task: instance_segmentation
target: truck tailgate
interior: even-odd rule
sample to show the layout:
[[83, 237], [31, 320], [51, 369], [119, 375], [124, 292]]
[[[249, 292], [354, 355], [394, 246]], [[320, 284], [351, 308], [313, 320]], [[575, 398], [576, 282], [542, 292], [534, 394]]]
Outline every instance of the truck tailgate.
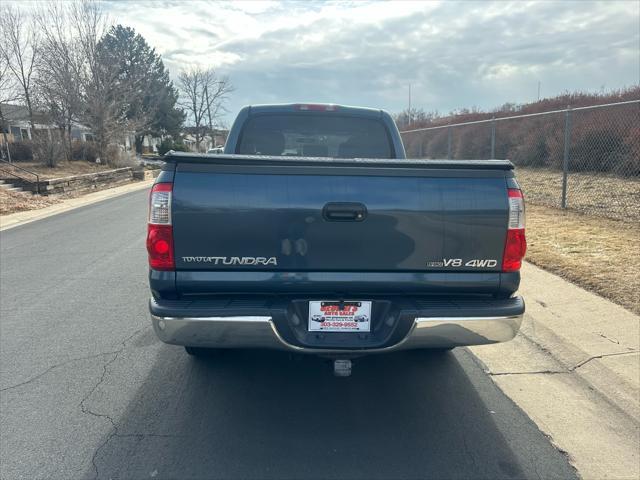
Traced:
[[506, 233], [508, 212], [507, 186], [512, 176], [509, 162], [463, 162], [367, 161], [346, 161], [271, 159], [234, 156], [218, 156], [175, 162], [172, 214], [178, 289], [182, 272], [231, 271], [292, 272], [346, 272], [365, 275], [372, 272], [459, 273], [492, 273], [500, 271]]

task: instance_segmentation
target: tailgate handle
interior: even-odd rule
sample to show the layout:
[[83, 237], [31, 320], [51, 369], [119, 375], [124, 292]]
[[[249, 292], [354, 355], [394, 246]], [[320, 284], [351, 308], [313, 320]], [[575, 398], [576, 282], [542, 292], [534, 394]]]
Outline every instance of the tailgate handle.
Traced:
[[363, 221], [367, 215], [367, 210], [365, 205], [361, 203], [354, 203], [330, 202], [325, 205], [323, 209], [323, 217], [328, 221]]

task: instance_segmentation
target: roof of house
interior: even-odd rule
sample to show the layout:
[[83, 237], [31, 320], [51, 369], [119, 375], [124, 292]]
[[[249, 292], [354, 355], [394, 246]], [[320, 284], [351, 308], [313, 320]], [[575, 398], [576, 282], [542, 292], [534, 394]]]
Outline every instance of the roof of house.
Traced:
[[[4, 118], [10, 122], [29, 122], [29, 117], [28, 110], [25, 105], [5, 103], [0, 103], [0, 109]], [[34, 111], [34, 123], [46, 125], [46, 124], [50, 123], [45, 113], [40, 111]]]
[[[23, 123], [25, 127], [28, 126], [29, 120], [28, 110], [26, 106], [22, 105], [6, 103], [0, 103], [0, 109], [4, 118], [10, 123]], [[50, 119], [46, 113], [41, 111], [34, 111], [34, 121], [36, 129], [39, 128], [54, 128]], [[89, 132], [90, 128], [78, 122], [72, 121], [71, 123], [74, 131]]]

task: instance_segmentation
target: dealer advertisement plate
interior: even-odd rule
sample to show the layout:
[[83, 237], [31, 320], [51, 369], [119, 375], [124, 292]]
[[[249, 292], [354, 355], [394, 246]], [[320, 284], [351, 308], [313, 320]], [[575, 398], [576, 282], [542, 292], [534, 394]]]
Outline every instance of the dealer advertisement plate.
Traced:
[[334, 301], [309, 301], [309, 318], [308, 327], [309, 331], [342, 332], [369, 332], [371, 327], [371, 301], [346, 301], [342, 302]]

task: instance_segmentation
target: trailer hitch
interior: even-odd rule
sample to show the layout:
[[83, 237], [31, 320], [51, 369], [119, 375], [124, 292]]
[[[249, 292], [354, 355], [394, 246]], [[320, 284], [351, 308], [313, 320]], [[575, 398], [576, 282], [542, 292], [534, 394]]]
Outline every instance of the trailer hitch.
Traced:
[[334, 376], [339, 377], [350, 377], [352, 370], [352, 361], [349, 359], [335, 359], [333, 363], [334, 369]]

